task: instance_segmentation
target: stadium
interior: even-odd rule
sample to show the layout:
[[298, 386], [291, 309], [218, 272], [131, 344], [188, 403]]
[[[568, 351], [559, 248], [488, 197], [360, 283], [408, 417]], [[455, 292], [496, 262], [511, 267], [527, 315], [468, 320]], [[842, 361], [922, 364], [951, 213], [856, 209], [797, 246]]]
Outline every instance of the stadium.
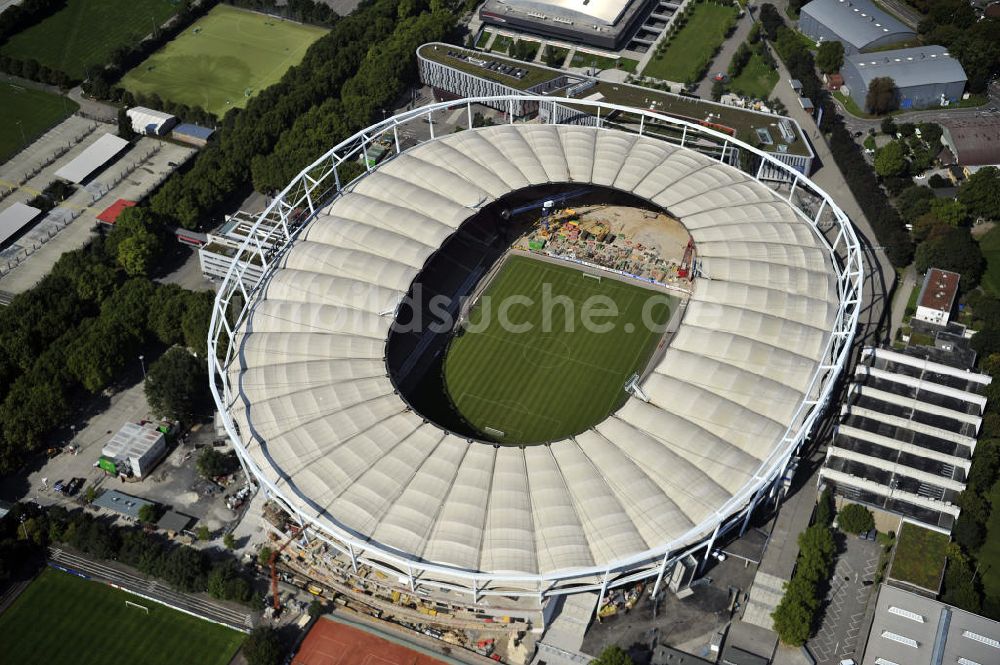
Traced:
[[[218, 294], [209, 337], [213, 395], [241, 461], [270, 497], [332, 554], [327, 563], [391, 589], [403, 589], [492, 612], [539, 609], [549, 595], [604, 590], [647, 578], [658, 589], [679, 561], [705, 560], [718, 538], [744, 529], [755, 506], [776, 498], [789, 463], [823, 413], [848, 356], [861, 305], [863, 270], [857, 237], [836, 203], [801, 174], [727, 135], [662, 114], [595, 101], [573, 101], [578, 113], [559, 124], [554, 107], [539, 116], [553, 119], [463, 130], [435, 137], [435, 122], [461, 113], [473, 127], [473, 109], [526, 102], [555, 107], [550, 98], [513, 96], [431, 104], [387, 119], [337, 145], [299, 175], [260, 217], [277, 219], [249, 238]], [[526, 297], [542, 281], [573, 304], [598, 293], [622, 306], [612, 333], [512, 337], [466, 334], [458, 324], [475, 318], [488, 294]], [[604, 206], [639, 215], [654, 227], [683, 229], [659, 246], [674, 258], [610, 263], [565, 246], [587, 223], [585, 210]], [[635, 295], [661, 295], [654, 319], [660, 328], [641, 339], [619, 332], [635, 319]], [[445, 326], [411, 325], [432, 307], [438, 295]], [[369, 157], [379, 141], [392, 146], [381, 164]], [[408, 148], [399, 137], [416, 135], [415, 126], [431, 135]], [[264, 267], [259, 282], [243, 275], [250, 264]], [[621, 240], [633, 255], [638, 236]], [[467, 392], [485, 398], [462, 404]], [[592, 225], [587, 243], [600, 243]]]

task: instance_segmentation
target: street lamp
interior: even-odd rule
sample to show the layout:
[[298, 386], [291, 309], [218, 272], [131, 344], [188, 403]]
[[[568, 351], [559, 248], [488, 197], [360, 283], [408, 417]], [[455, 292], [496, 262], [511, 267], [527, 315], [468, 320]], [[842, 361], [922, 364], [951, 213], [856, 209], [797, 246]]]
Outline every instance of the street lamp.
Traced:
[[138, 358], [141, 366], [143, 378], [145, 381], [146, 377], [146, 372], [144, 364], [144, 355], [139, 354]]

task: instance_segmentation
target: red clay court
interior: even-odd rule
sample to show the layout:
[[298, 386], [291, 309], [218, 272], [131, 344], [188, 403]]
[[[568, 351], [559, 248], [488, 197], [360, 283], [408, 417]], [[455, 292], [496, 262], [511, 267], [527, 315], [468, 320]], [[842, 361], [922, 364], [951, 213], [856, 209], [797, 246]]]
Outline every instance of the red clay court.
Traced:
[[293, 660], [291, 665], [447, 665], [444, 661], [406, 647], [367, 631], [329, 619], [321, 618], [313, 626]]

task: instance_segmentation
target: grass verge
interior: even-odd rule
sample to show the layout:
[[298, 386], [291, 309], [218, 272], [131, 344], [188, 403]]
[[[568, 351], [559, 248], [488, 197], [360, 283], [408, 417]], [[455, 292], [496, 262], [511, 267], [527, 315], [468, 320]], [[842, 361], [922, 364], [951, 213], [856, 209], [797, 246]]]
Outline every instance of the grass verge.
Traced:
[[726, 32], [737, 14], [737, 9], [731, 5], [721, 5], [710, 2], [695, 5], [686, 24], [672, 36], [666, 49], [652, 58], [643, 71], [643, 75], [663, 80], [686, 83], [694, 83], [708, 66], [717, 49], [724, 41]]
[[779, 76], [777, 70], [773, 67], [768, 66], [760, 55], [754, 53], [740, 74], [732, 80], [729, 87], [738, 94], [757, 99], [766, 100], [769, 96], [777, 83]]

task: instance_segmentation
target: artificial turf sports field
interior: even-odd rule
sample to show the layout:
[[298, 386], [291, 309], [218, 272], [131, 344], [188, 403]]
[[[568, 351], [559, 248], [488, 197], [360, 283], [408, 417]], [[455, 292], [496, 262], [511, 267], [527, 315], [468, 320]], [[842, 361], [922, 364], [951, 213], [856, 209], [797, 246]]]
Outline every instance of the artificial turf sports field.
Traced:
[[[96, 582], [84, 580], [67, 573], [47, 568], [0, 617], [0, 665], [28, 665], [48, 663], [63, 663], [77, 665], [106, 665], [110, 663], [131, 663], [147, 665], [175, 665], [179, 663], [197, 663], [201, 665], [227, 665], [244, 639], [241, 633], [194, 617]], [[125, 605], [126, 599], [148, 607], [149, 613]]]
[[[663, 329], [678, 301], [675, 297], [606, 277], [598, 281], [584, 275], [579, 269], [512, 255], [469, 311], [469, 328], [451, 341], [444, 363], [444, 381], [450, 400], [465, 421], [487, 438], [509, 444], [545, 442], [580, 433], [616, 410], [626, 397], [623, 387], [630, 376], [643, 368], [662, 337]], [[588, 330], [582, 323], [584, 303], [593, 296], [605, 296], [616, 305], [618, 316], [590, 317], [597, 324], [611, 324], [609, 331]], [[519, 333], [499, 322], [502, 303], [515, 296], [525, 296], [533, 301], [532, 305], [512, 304], [506, 317], [512, 326], [530, 326], [530, 330]], [[643, 324], [643, 310], [649, 300], [649, 319], [657, 329]], [[549, 285], [551, 307], [543, 306], [545, 284]], [[570, 309], [555, 301], [566, 297], [574, 304]], [[550, 311], [550, 325], [544, 326], [546, 310]]]
[[0, 109], [3, 109], [3, 120], [0, 124], [0, 163], [5, 161], [50, 128], [77, 110], [78, 106], [75, 102], [59, 95], [7, 83], [0, 83]]
[[64, 71], [73, 78], [82, 79], [88, 66], [108, 64], [112, 53], [119, 47], [134, 45], [178, 11], [180, 4], [175, 0], [67, 0], [65, 7], [33, 26], [13, 36], [0, 49], [0, 53], [23, 60], [33, 59], [53, 69]]
[[289, 68], [301, 62], [309, 46], [328, 31], [323, 28], [304, 25], [224, 5], [219, 5], [125, 75], [120, 83], [131, 92], [145, 94], [156, 94], [165, 99], [190, 106], [198, 106], [220, 117], [231, 108], [245, 106], [250, 97], [278, 81]]

